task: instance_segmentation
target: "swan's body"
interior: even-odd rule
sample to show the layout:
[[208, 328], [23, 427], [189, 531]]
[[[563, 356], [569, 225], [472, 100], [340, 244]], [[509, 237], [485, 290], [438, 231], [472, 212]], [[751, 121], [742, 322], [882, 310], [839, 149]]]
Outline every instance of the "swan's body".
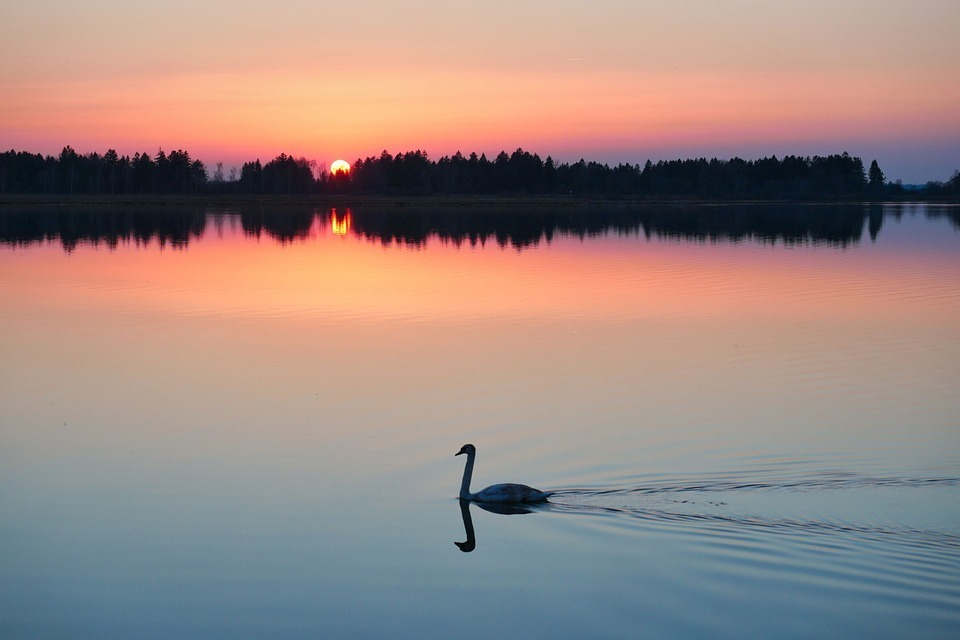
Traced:
[[459, 499], [491, 503], [510, 503], [541, 502], [546, 500], [554, 492], [546, 492], [521, 484], [508, 483], [492, 485], [476, 493], [470, 493], [470, 487], [476, 454], [476, 447], [471, 444], [465, 444], [456, 455], [467, 454], [467, 459], [459, 495]]

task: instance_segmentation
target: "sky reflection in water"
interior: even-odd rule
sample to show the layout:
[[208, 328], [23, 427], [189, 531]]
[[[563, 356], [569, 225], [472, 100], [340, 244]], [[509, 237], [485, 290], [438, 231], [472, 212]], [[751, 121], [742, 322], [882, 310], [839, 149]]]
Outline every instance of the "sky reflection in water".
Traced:
[[[291, 210], [284, 215], [132, 212], [0, 215], [1, 352], [0, 428], [0, 635], [23, 637], [307, 637], [548, 635], [558, 637], [907, 636], [948, 637], [960, 629], [960, 516], [956, 382], [960, 373], [960, 239], [954, 209], [873, 210], [854, 207], [822, 220], [803, 208], [787, 212], [788, 226], [776, 229], [762, 210], [609, 211], [601, 225], [578, 213], [532, 214], [505, 233], [498, 212], [405, 214], [402, 227], [380, 212]], [[463, 463], [453, 455], [465, 441], [479, 445], [475, 487], [508, 480], [560, 491], [552, 504], [510, 517], [469, 506], [475, 549], [464, 554], [451, 543], [470, 539], [456, 495]]]

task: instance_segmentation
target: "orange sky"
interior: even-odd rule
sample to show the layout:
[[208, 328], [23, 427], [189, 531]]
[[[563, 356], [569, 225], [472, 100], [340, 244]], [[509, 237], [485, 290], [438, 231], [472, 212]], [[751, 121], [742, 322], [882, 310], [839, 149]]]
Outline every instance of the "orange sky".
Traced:
[[321, 163], [420, 148], [437, 157], [457, 151], [495, 153], [520, 147], [568, 162], [584, 157], [612, 163], [676, 157], [851, 153], [879, 161], [889, 178], [913, 182], [948, 178], [960, 165], [960, 47], [960, 3], [872, 1], [776, 3], [758, 1], [661, 3], [643, 2], [524, 2], [518, 6], [452, 2], [332, 3], [285, 0], [270, 5], [243, 1], [192, 3], [178, 0], [150, 6], [113, 0], [92, 3], [42, 0], [7, 7], [0, 33], [0, 147], [55, 154], [67, 143], [82, 153], [116, 148], [120, 153], [184, 148], [210, 165], [271, 158], [282, 152], [314, 159]]

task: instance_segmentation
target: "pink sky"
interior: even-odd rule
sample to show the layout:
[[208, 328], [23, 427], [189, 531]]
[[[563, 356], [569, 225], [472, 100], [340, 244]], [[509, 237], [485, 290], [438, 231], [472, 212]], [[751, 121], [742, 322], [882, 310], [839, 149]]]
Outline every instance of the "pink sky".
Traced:
[[826, 154], [844, 151], [879, 162], [889, 178], [913, 182], [947, 179], [960, 165], [960, 7], [956, 1], [732, 2], [487, 2], [332, 3], [283, 0], [270, 4], [236, 1], [140, 3], [106, 0], [84, 3], [38, 0], [6, 8], [0, 35], [0, 147], [55, 155], [67, 143], [80, 152], [115, 150], [123, 154], [183, 148], [209, 165], [271, 158], [282, 152], [314, 159], [321, 163], [420, 148], [437, 157], [458, 151], [495, 153], [520, 147], [564, 161], [642, 162], [664, 158]]

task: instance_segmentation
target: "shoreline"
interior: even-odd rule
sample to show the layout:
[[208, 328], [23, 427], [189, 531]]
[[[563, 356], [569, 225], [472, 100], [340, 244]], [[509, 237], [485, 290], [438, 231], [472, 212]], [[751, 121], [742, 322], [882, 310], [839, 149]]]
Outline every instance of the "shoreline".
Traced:
[[799, 205], [874, 205], [918, 203], [952, 205], [960, 204], [960, 198], [936, 197], [915, 197], [871, 199], [864, 198], [810, 199], [738, 199], [702, 198], [687, 196], [622, 196], [528, 195], [446, 195], [400, 196], [333, 194], [289, 195], [201, 194], [103, 194], [99, 195], [39, 194], [0, 194], [0, 207], [36, 206], [45, 207], [78, 206], [214, 206], [278, 206], [371, 207], [380, 209], [427, 208], [497, 208], [536, 209], [551, 207], [568, 209], [579, 208], [620, 208], [691, 205], [702, 206]]

